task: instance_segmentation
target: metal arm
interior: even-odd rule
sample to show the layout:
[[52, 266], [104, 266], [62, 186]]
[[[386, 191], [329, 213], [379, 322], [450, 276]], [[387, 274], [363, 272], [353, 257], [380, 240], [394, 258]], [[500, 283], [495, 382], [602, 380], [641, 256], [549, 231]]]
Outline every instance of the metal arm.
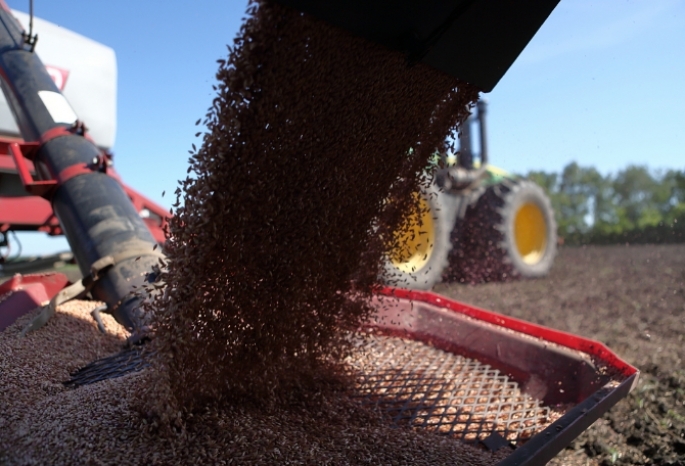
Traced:
[[13, 148], [12, 154], [18, 161], [25, 156], [34, 162], [37, 179], [43, 181], [41, 195], [50, 201], [83, 275], [89, 275], [94, 264], [108, 263], [107, 269], [98, 269], [98, 277], [91, 290], [93, 297], [107, 303], [109, 312], [122, 324], [132, 331], [140, 330], [143, 324], [140, 308], [141, 298], [132, 294], [132, 290], [148, 281], [162, 254], [153, 250], [156, 242], [119, 183], [105, 173], [107, 166], [102, 153], [86, 136], [85, 127], [78, 122], [76, 114], [57, 88], [37, 55], [25, 44], [21, 27], [4, 4], [0, 4], [0, 84], [26, 144]]
[[487, 141], [486, 126], [486, 115], [487, 103], [482, 99], [477, 102], [477, 118], [479, 126], [480, 148], [480, 162], [481, 166], [487, 165], [488, 159]]

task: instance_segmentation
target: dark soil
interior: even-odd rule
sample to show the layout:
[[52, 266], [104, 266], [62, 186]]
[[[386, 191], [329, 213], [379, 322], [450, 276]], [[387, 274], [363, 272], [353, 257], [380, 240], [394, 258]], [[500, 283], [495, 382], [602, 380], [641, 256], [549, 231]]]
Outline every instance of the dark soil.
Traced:
[[685, 245], [652, 245], [624, 246], [562, 248], [550, 275], [543, 279], [472, 286], [456, 284], [440, 284], [434, 291], [452, 298], [511, 316], [601, 341], [621, 357], [641, 371], [639, 383], [633, 392], [614, 407], [563, 451], [549, 464], [560, 465], [604, 465], [615, 464], [648, 465], [685, 465], [685, 344]]

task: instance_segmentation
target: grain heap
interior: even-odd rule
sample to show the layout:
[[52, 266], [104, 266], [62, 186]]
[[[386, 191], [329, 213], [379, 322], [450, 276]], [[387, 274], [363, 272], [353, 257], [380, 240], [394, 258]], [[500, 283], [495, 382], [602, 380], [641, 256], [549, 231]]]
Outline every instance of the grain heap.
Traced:
[[109, 316], [102, 315], [107, 334], [101, 334], [89, 313], [98, 303], [81, 301], [61, 305], [48, 325], [25, 338], [18, 338], [22, 328], [36, 316], [36, 312], [24, 316], [0, 334], [0, 465], [47, 465], [108, 464], [117, 465], [268, 464], [380, 464], [425, 465], [445, 464], [494, 465], [509, 453], [507, 449], [491, 454], [444, 437], [392, 427], [373, 412], [362, 408], [339, 391], [328, 390], [326, 394], [314, 394], [308, 399], [268, 411], [248, 404], [206, 410], [186, 419], [183, 430], [176, 432], [160, 429], [160, 420], [141, 415], [140, 409], [146, 402], [144, 394], [156, 379], [155, 372], [147, 370], [76, 389], [67, 389], [62, 384], [70, 372], [88, 362], [116, 351], [124, 341], [126, 331]]
[[169, 287], [156, 304], [158, 355], [180, 408], [190, 411], [210, 400], [251, 398], [263, 404], [291, 396], [295, 387], [316, 383], [326, 363], [340, 361], [347, 351], [345, 332], [356, 328], [371, 312], [364, 302], [379, 277], [381, 258], [394, 231], [410, 208], [428, 159], [468, 112], [478, 90], [422, 64], [408, 67], [405, 56], [353, 36], [306, 15], [272, 3], [251, 2], [246, 19], [226, 61], [220, 60], [216, 98], [204, 121], [208, 129], [198, 150], [191, 151], [189, 177], [179, 186], [167, 249], [170, 264], [162, 279]]

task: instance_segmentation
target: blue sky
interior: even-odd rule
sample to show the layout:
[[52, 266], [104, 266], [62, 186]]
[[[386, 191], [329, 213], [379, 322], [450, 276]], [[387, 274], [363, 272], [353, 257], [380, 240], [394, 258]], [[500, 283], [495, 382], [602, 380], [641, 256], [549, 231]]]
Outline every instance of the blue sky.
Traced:
[[499, 84], [487, 98], [490, 102], [490, 130], [493, 161], [505, 168], [523, 173], [531, 169], [559, 170], [570, 161], [597, 167], [603, 173], [614, 172], [630, 164], [646, 165], [654, 169], [685, 168], [685, 115], [682, 111], [685, 97], [685, 3], [679, 0], [621, 1], [616, 0], [588, 1], [563, 0]]
[[[490, 158], [495, 165], [521, 174], [531, 170], [559, 171], [570, 161], [597, 167], [603, 173], [615, 172], [629, 164], [642, 164], [654, 169], [685, 168], [685, 11], [683, 0], [563, 0], [491, 94], [484, 95], [488, 102]], [[216, 60], [226, 56], [226, 46], [235, 36], [243, 19], [246, 0], [144, 1], [33, 0], [35, 15], [112, 47], [118, 56], [118, 128], [114, 149], [116, 168], [127, 183], [167, 208], [173, 201], [173, 195], [161, 196], [162, 192], [173, 193], [178, 179], [185, 177], [188, 151], [196, 133], [195, 121], [204, 115], [211, 102]], [[35, 254], [66, 248], [64, 241], [44, 239], [43, 235], [32, 235], [24, 241], [24, 253]], [[28, 0], [8, 0], [9, 7], [27, 12]]]

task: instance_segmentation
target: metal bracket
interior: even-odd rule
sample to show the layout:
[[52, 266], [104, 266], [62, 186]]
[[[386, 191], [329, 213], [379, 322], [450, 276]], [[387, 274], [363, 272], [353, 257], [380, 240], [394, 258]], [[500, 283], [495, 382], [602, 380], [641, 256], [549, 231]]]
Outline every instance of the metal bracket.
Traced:
[[22, 37], [24, 41], [25, 44], [28, 45], [29, 49], [28, 50], [33, 53], [38, 39], [38, 35], [36, 34], [31, 34], [24, 32], [22, 32]]
[[25, 44], [29, 46], [29, 51], [33, 54], [38, 39], [38, 35], [33, 33], [33, 17], [34, 19], [33, 10], [33, 0], [29, 0], [29, 32], [22, 31], [22, 38]]
[[96, 157], [89, 163], [77, 163], [66, 168], [58, 174], [53, 174], [51, 180], [34, 180], [27, 163], [27, 159], [33, 163], [38, 151], [42, 145], [57, 137], [73, 135], [81, 136], [92, 142], [87, 132], [87, 128], [83, 122], [77, 120], [71, 128], [67, 128], [60, 126], [48, 131], [42, 135], [40, 142], [25, 142], [21, 143], [15, 142], [8, 144], [9, 152], [13, 159], [22, 183], [30, 194], [48, 198], [52, 191], [65, 182], [75, 176], [96, 171], [107, 174], [108, 159], [104, 153]]
[[44, 197], [57, 187], [57, 180], [51, 180], [35, 181], [29, 170], [26, 159], [32, 160], [41, 143], [20, 143], [14, 142], [9, 144], [9, 152], [13, 159], [22, 183], [27, 191], [31, 194]]
[[102, 334], [106, 334], [106, 330], [103, 322], [101, 316], [101, 312], [106, 311], [108, 306], [105, 304], [99, 306], [92, 310], [90, 314], [96, 322], [99, 330]]

